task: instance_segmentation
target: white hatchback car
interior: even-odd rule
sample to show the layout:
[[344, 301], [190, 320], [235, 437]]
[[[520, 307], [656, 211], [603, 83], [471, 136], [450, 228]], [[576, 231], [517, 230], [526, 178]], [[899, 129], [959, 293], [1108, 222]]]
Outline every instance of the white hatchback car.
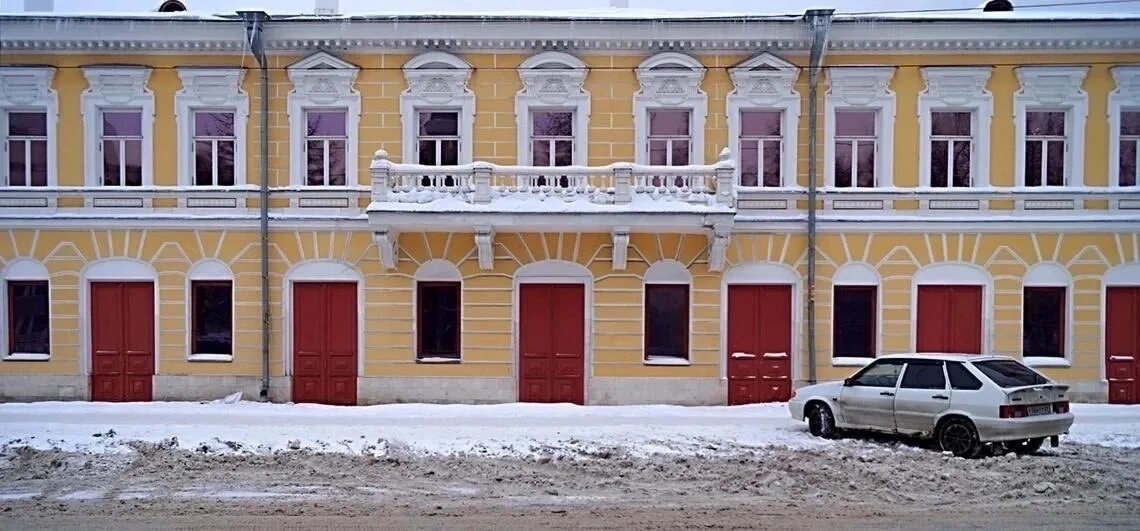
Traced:
[[875, 360], [844, 381], [810, 385], [796, 390], [788, 405], [792, 418], [803, 421], [806, 417], [811, 435], [828, 438], [845, 429], [876, 431], [932, 439], [941, 449], [963, 457], [976, 457], [987, 444], [998, 443], [1018, 453], [1034, 453], [1048, 437], [1055, 446], [1060, 434], [1066, 433], [1074, 421], [1067, 396], [1068, 386], [1056, 383], [1010, 357], [949, 354], [910, 354], [885, 356]]

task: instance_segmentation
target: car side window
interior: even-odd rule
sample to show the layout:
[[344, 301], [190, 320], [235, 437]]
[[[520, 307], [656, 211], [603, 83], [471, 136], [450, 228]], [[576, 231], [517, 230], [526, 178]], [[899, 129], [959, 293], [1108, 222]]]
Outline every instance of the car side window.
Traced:
[[982, 386], [982, 382], [972, 374], [969, 371], [961, 362], [948, 362], [946, 367], [952, 389], [959, 390], [979, 390]]
[[897, 360], [884, 360], [872, 363], [852, 379], [852, 386], [881, 387], [895, 388], [902, 366], [902, 362]]
[[915, 360], [907, 363], [903, 376], [900, 387], [908, 389], [945, 389], [946, 383], [946, 378], [943, 369], [943, 363], [939, 361]]

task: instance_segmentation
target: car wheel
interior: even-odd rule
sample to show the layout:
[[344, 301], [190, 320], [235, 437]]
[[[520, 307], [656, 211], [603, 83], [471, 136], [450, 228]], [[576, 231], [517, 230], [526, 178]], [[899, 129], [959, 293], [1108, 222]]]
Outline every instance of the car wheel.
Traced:
[[835, 437], [836, 431], [834, 417], [829, 407], [821, 404], [814, 404], [811, 408], [808, 415], [808, 422], [809, 432], [814, 436], [829, 439]]
[[982, 448], [976, 429], [968, 419], [955, 418], [944, 422], [938, 431], [937, 440], [939, 448], [943, 451], [951, 452], [955, 457], [972, 458], [977, 456]]
[[1007, 450], [1014, 452], [1021, 455], [1028, 455], [1037, 452], [1041, 447], [1046, 439], [1042, 437], [1016, 441], [1009, 441], [1004, 444]]

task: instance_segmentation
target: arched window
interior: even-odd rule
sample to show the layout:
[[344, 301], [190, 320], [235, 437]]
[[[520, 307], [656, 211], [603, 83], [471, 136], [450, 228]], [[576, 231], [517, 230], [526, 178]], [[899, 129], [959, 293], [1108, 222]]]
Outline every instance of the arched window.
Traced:
[[200, 261], [191, 268], [188, 274], [188, 290], [190, 301], [188, 316], [189, 326], [189, 359], [193, 361], [231, 361], [233, 357], [234, 322], [233, 301], [234, 286], [232, 271], [223, 263], [213, 259]]
[[843, 265], [837, 270], [833, 279], [832, 298], [832, 353], [834, 365], [862, 365], [875, 358], [878, 352], [880, 279], [877, 271], [868, 264], [856, 262]]
[[49, 272], [40, 262], [29, 258], [21, 258], [12, 261], [0, 271], [0, 355], [4, 361], [35, 360], [45, 360], [50, 358], [50, 305]]
[[550, 51], [531, 56], [519, 66], [519, 74], [524, 86], [516, 96], [515, 107], [518, 130], [518, 161], [520, 165], [550, 166], [587, 165], [587, 138], [590, 109], [590, 94], [582, 87], [589, 68], [579, 59], [566, 53]]
[[449, 261], [437, 259], [422, 264], [415, 274], [416, 288], [416, 352], [417, 360], [423, 362], [456, 362], [461, 359], [462, 277], [456, 266]]
[[690, 273], [684, 265], [674, 260], [663, 260], [653, 264], [646, 272], [644, 283], [644, 359], [647, 364], [659, 364], [663, 365], [688, 364], [691, 306], [691, 290], [692, 278]]

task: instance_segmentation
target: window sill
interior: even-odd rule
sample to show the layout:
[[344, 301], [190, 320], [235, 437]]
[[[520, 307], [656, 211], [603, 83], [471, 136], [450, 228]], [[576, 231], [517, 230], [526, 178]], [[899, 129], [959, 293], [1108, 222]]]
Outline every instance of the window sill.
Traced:
[[225, 354], [190, 354], [187, 361], [196, 362], [233, 362], [233, 355]]
[[1071, 361], [1062, 357], [1024, 357], [1022, 362], [1031, 367], [1072, 367]]
[[651, 366], [690, 366], [691, 364], [690, 360], [686, 358], [677, 356], [649, 356], [643, 361], [644, 365]]
[[860, 367], [868, 365], [877, 358], [871, 357], [838, 357], [832, 359], [832, 366], [843, 366]]
[[461, 358], [440, 357], [420, 357], [416, 359], [416, 364], [461, 364]]
[[38, 353], [20, 353], [16, 352], [3, 357], [3, 361], [50, 361], [50, 354]]

